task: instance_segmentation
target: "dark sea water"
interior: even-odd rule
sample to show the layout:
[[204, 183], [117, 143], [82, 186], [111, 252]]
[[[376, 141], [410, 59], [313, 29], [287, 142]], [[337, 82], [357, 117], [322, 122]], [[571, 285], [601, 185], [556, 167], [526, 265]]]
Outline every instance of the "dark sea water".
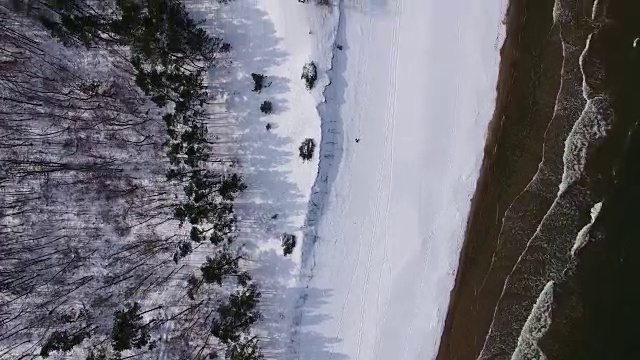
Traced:
[[[559, 190], [557, 196], [511, 270], [496, 308], [492, 324], [479, 359], [640, 359], [640, 342], [636, 334], [640, 316], [640, 195], [640, 50], [632, 45], [640, 35], [640, 1], [630, 0], [595, 1], [593, 17], [587, 21], [575, 18], [572, 11], [581, 1], [558, 0], [556, 9], [560, 9], [556, 20], [564, 25], [563, 40], [565, 58], [577, 49], [582, 49], [579, 64], [583, 100], [562, 89], [568, 85], [577, 87], [569, 75], [571, 69], [563, 68], [563, 82], [557, 102], [559, 108], [583, 103], [582, 109], [566, 139], [563, 153], [545, 154], [563, 158], [562, 181], [538, 190], [547, 194]], [[590, 35], [586, 42], [572, 32], [579, 21]], [[536, 177], [545, 176], [544, 160]], [[517, 217], [509, 221], [517, 225]], [[577, 66], [565, 61], [565, 66]], [[503, 241], [515, 241], [513, 237]]]
[[542, 337], [539, 344], [545, 356], [550, 359], [640, 359], [640, 343], [637, 337], [637, 329], [640, 322], [640, 217], [640, 130], [637, 123], [640, 118], [640, 50], [632, 46], [634, 39], [640, 36], [640, 1], [609, 1], [606, 16], [611, 25], [603, 28], [593, 55], [602, 61], [605, 78], [604, 90], [609, 94], [615, 117], [615, 132], [610, 134], [610, 141], [621, 146], [620, 154], [614, 150], [595, 160], [602, 164], [609, 164], [613, 180], [592, 191], [603, 198], [601, 210], [587, 233], [588, 240], [582, 248], [576, 252], [563, 277], [555, 286], [553, 305], [551, 311], [552, 322], [548, 330]]

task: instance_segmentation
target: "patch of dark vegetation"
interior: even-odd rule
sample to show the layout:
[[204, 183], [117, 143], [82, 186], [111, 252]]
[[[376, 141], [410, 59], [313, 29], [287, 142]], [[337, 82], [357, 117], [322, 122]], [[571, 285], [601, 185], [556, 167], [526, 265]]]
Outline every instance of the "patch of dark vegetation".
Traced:
[[305, 80], [305, 85], [307, 89], [307, 90], [311, 90], [314, 86], [317, 79], [317, 68], [314, 62], [313, 61], [304, 65], [302, 72], [301, 79]]
[[67, 331], [61, 331], [55, 330], [47, 339], [41, 348], [40, 355], [43, 359], [49, 357], [50, 353], [55, 351], [68, 352], [72, 350], [76, 346], [82, 343], [86, 339], [91, 337], [87, 329], [81, 329], [81, 330], [71, 333]]
[[254, 73], [252, 73], [251, 76], [254, 83], [254, 87], [252, 91], [256, 92], [260, 92], [265, 86], [265, 82], [266, 76], [262, 74]]
[[262, 315], [258, 312], [257, 307], [261, 294], [253, 284], [230, 295], [228, 302], [219, 305], [216, 311], [216, 317], [212, 320], [211, 333], [219, 339], [224, 344], [237, 345], [240, 349], [247, 345], [246, 337], [249, 335], [251, 326], [262, 318]]
[[299, 147], [299, 154], [300, 158], [304, 161], [310, 161], [313, 157], [314, 152], [315, 148], [316, 145], [314, 140], [310, 138], [308, 138], [303, 141]]
[[144, 321], [140, 306], [136, 301], [132, 304], [128, 304], [125, 310], [117, 310], [114, 315], [113, 323], [112, 341], [114, 350], [119, 352], [125, 350], [142, 348], [150, 343], [149, 323]]
[[260, 106], [260, 111], [265, 114], [271, 114], [273, 110], [273, 104], [269, 101], [264, 101]]
[[284, 256], [290, 255], [293, 251], [297, 243], [296, 235], [288, 233], [284, 233], [281, 238], [281, 244], [283, 251]]

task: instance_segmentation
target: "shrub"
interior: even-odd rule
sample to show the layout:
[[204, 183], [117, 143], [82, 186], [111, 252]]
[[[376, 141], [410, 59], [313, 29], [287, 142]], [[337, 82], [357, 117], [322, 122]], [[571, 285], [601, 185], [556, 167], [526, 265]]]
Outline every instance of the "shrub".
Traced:
[[305, 81], [306, 86], [307, 90], [311, 90], [313, 87], [317, 79], [317, 70], [316, 66], [314, 62], [310, 62], [304, 65], [301, 78]]
[[236, 173], [231, 173], [233, 174], [223, 176], [221, 180], [220, 186], [218, 192], [222, 198], [226, 200], [231, 201], [235, 200], [236, 195], [241, 192], [247, 189], [247, 185], [243, 181], [241, 176]]
[[292, 253], [297, 243], [296, 235], [288, 233], [284, 233], [282, 236], [281, 241], [281, 245], [283, 249], [283, 253], [285, 257], [286, 256]]
[[260, 92], [264, 86], [264, 81], [266, 78], [266, 76], [261, 74], [253, 73], [251, 75], [254, 83], [254, 87], [253, 91], [256, 92]]
[[271, 102], [269, 101], [264, 101], [260, 106], [260, 111], [265, 114], [269, 114], [272, 112], [273, 108], [273, 106]]
[[201, 269], [203, 280], [207, 283], [217, 283], [218, 285], [222, 285], [222, 280], [226, 277], [238, 274], [239, 271], [238, 264], [240, 257], [234, 257], [227, 252], [222, 252], [212, 257], [207, 256], [205, 264], [201, 266], [200, 271]]
[[261, 295], [255, 284], [249, 284], [247, 287], [230, 295], [227, 303], [223, 303], [217, 307], [217, 316], [213, 319], [211, 327], [211, 334], [218, 338], [224, 345], [229, 345], [240, 340], [242, 335], [248, 333], [251, 325], [260, 320], [262, 316], [257, 308]]
[[302, 159], [304, 161], [308, 161], [312, 159], [315, 148], [315, 141], [310, 138], [306, 138], [302, 143], [299, 148], [299, 155]]
[[[177, 246], [176, 250], [174, 251], [173, 260], [176, 264], [180, 261], [179, 260], [189, 255], [192, 251], [192, 247], [191, 242], [185, 241], [180, 241]], [[191, 239], [193, 242], [194, 231], [192, 230], [196, 227], [192, 227], [191, 233], [192, 239]], [[197, 241], [198, 242], [202, 240]]]

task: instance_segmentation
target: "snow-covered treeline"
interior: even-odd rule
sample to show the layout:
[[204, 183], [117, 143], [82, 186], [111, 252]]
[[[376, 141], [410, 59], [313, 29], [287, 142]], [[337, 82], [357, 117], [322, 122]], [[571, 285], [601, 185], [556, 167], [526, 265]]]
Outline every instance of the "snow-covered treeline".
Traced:
[[202, 359], [216, 356], [232, 359], [260, 359], [259, 339], [250, 327], [262, 317], [256, 308], [261, 295], [256, 284], [244, 269], [245, 253], [235, 242], [234, 197], [245, 188], [230, 156], [214, 152], [215, 134], [208, 133], [206, 105], [209, 100], [203, 78], [208, 68], [224, 57], [225, 43], [202, 30], [188, 15], [182, 3], [172, 0], [87, 2], [80, 0], [0, 3], [0, 359], [45, 357], [83, 359]]

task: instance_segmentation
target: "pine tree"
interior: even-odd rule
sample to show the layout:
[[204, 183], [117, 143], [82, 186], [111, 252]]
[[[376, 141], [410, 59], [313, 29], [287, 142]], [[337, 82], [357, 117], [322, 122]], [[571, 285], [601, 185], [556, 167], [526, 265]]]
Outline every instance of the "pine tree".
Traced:
[[256, 73], [252, 73], [251, 76], [254, 83], [254, 86], [253, 91], [256, 92], [260, 92], [264, 86], [264, 81], [267, 77], [265, 75]]
[[143, 322], [143, 318], [140, 312], [140, 306], [136, 301], [132, 304], [128, 304], [126, 310], [117, 310], [114, 315], [114, 323], [111, 337], [113, 349], [117, 351], [127, 350], [132, 348], [139, 349], [149, 344], [150, 338], [148, 325]]
[[231, 174], [223, 177], [219, 187], [218, 192], [222, 198], [228, 201], [233, 201], [238, 193], [244, 191], [247, 187], [243, 182], [241, 176], [236, 173]]
[[238, 266], [238, 261], [242, 258], [239, 256], [233, 257], [227, 249], [227, 251], [223, 251], [213, 257], [207, 257], [205, 264], [200, 267], [204, 281], [208, 283], [216, 283], [222, 286], [222, 282], [225, 277], [238, 274], [239, 271]]
[[221, 305], [217, 308], [217, 318], [213, 321], [211, 329], [212, 334], [218, 338], [223, 344], [237, 343], [240, 339], [242, 334], [247, 334], [251, 326], [256, 322], [261, 319], [261, 314], [257, 309], [257, 305], [261, 296], [255, 284], [249, 284], [244, 290], [238, 291], [230, 296], [228, 302]]

